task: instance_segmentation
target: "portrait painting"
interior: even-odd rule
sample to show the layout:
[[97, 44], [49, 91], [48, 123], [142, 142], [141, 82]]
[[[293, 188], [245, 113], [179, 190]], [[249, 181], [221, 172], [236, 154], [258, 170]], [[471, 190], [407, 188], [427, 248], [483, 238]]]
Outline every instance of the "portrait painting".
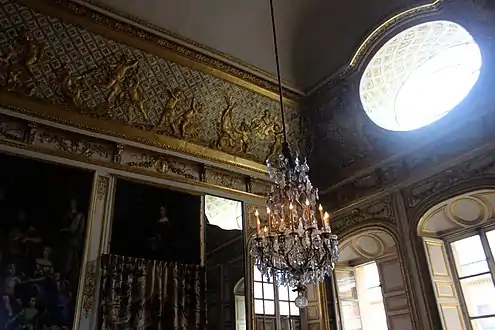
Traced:
[[132, 181], [121, 179], [117, 180], [112, 228], [110, 250], [112, 254], [136, 257], [152, 260], [177, 262], [187, 264], [199, 264], [201, 259], [200, 239], [201, 235], [201, 196]]
[[31, 330], [44, 329], [71, 329], [73, 325], [75, 305], [85, 240], [87, 221], [87, 215], [92, 187], [93, 173], [75, 168], [47, 163], [9, 155], [0, 154], [0, 217], [0, 270], [1, 282], [0, 329], [8, 330], [27, 329]]

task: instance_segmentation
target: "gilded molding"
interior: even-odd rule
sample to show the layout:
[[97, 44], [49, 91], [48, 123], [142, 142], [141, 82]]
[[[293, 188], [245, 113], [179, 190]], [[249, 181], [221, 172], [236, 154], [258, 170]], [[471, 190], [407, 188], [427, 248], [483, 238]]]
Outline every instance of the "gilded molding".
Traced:
[[410, 208], [414, 208], [432, 196], [445, 191], [455, 186], [473, 179], [487, 177], [485, 176], [495, 175], [495, 159], [492, 155], [493, 149], [492, 150], [451, 167], [437, 174], [415, 183], [404, 189], [404, 194], [406, 207]]
[[[0, 44], [5, 49], [0, 58], [0, 74], [1, 80], [0, 103], [8, 107], [52, 120], [61, 121], [86, 129], [163, 147], [223, 162], [230, 158], [229, 164], [254, 169], [266, 173], [266, 168], [261, 163], [278, 152], [281, 144], [281, 131], [278, 117], [278, 106], [276, 102], [197, 72], [92, 34], [78, 27], [69, 25], [53, 19], [52, 23], [60, 33], [40, 34], [39, 29], [46, 22], [26, 7], [18, 6], [6, 24], [16, 32]], [[289, 140], [295, 143], [300, 137], [298, 125], [299, 115], [295, 107], [287, 107]], [[22, 30], [16, 16], [30, 16], [31, 30]], [[64, 49], [63, 45], [78, 49], [77, 54]], [[75, 42], [67, 46], [68, 34]], [[204, 121], [218, 124], [205, 126]], [[107, 53], [105, 61], [97, 60]], [[85, 41], [94, 38], [95, 42]]]
[[[113, 143], [102, 139], [97, 139], [51, 127], [37, 124], [37, 134], [47, 134], [53, 136], [55, 140], [69, 136], [83, 145], [90, 144], [103, 145], [108, 148], [107, 158], [97, 157], [85, 157], [77, 153], [62, 151], [53, 144], [39, 143], [25, 143], [23, 138], [33, 125], [28, 121], [0, 113], [0, 138], [0, 144], [63, 158], [106, 167], [111, 169], [115, 169], [173, 181], [207, 189], [220, 191], [240, 198], [261, 199], [263, 195], [247, 192], [245, 187], [238, 184], [228, 184], [230, 182], [239, 182], [239, 178], [250, 178], [234, 172], [217, 169], [211, 166], [206, 166], [202, 163], [164, 155], [149, 151], [144, 148], [139, 148], [122, 145], [116, 148], [122, 149], [121, 156], [122, 163], [115, 163], [112, 151]], [[206, 181], [206, 167], [215, 174], [219, 171], [227, 183], [223, 185], [216, 181]], [[96, 190], [97, 196], [104, 196], [105, 180], [108, 184], [108, 177], [99, 178]], [[132, 162], [136, 164], [127, 164]]]
[[340, 184], [332, 186], [320, 192], [320, 196], [324, 204], [331, 209], [337, 209], [390, 187], [398, 185], [406, 180], [433, 170], [448, 162], [454, 161], [461, 155], [493, 144], [493, 126], [495, 122], [495, 118], [492, 113], [488, 113], [470, 122], [470, 127], [464, 126], [464, 134], [444, 134], [432, 140], [426, 140], [411, 150], [407, 150], [401, 154], [382, 162], [377, 166], [361, 172], [357, 175], [348, 178]]
[[96, 288], [96, 261], [89, 261], [86, 266], [86, 271], [84, 283], [83, 297], [82, 308], [86, 319], [89, 315], [89, 314], [93, 309], [95, 304]]
[[365, 222], [375, 220], [379, 220], [391, 223], [396, 223], [392, 208], [392, 201], [389, 195], [369, 203], [365, 203], [347, 211], [337, 213], [332, 220], [331, 224], [332, 230], [338, 234], [345, 230], [359, 225]]
[[234, 176], [224, 171], [218, 170], [208, 167], [206, 168], [205, 176], [206, 182], [212, 184], [220, 186], [226, 187], [237, 190], [242, 190], [246, 191], [246, 180], [244, 176], [238, 175]]
[[59, 111], [50, 104], [42, 103], [28, 99], [23, 99], [11, 94], [5, 94], [0, 92], [0, 103], [3, 107], [43, 119], [93, 132], [100, 133], [110, 136], [121, 138], [150, 146], [157, 147], [167, 150], [178, 152], [202, 159], [209, 160], [219, 163], [263, 174], [267, 173], [266, 166], [255, 162], [238, 157], [216, 150], [211, 149], [184, 141], [150, 132], [144, 131], [118, 123], [110, 123], [104, 120], [100, 120], [87, 116], [83, 116], [75, 112]]
[[135, 157], [131, 157], [135, 159], [138, 158], [138, 160], [129, 161], [124, 163], [126, 166], [153, 170], [161, 174], [172, 174], [177, 175], [183, 177], [187, 179], [195, 180], [199, 180], [199, 169], [197, 165], [190, 164], [186, 164], [177, 159], [173, 159], [173, 158], [162, 155], [151, 154], [142, 154]]
[[107, 193], [109, 182], [109, 177], [98, 175], [97, 180], [96, 187], [96, 191], [97, 199], [101, 201], [104, 200], [105, 197]]
[[110, 157], [111, 153], [111, 146], [91, 141], [90, 139], [73, 136], [59, 132], [42, 130], [38, 135], [37, 141], [43, 144], [48, 144], [52, 145], [59, 151], [73, 154], [84, 157], [91, 158], [97, 157], [105, 159]]
[[[27, 6], [48, 15], [60, 18], [71, 23], [80, 25], [87, 29], [115, 40], [143, 50], [192, 68], [218, 77], [273, 99], [278, 99], [278, 88], [276, 84], [225, 62], [151, 33], [124, 22], [112, 18], [80, 4], [66, 0], [19, 0]], [[284, 89], [285, 101], [293, 104], [299, 100], [301, 95], [290, 90]]]

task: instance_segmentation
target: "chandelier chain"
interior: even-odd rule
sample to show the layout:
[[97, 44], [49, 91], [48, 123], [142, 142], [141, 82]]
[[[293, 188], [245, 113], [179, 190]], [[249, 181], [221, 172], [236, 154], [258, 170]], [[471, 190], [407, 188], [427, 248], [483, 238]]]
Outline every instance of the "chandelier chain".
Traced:
[[281, 74], [278, 47], [276, 28], [276, 24], [274, 10], [273, 0], [270, 0], [271, 18], [274, 46], [276, 64], [278, 84], [279, 96], [281, 115], [283, 134], [284, 141], [287, 145], [287, 137], [286, 130], [285, 115], [283, 99], [283, 91], [281, 79]]

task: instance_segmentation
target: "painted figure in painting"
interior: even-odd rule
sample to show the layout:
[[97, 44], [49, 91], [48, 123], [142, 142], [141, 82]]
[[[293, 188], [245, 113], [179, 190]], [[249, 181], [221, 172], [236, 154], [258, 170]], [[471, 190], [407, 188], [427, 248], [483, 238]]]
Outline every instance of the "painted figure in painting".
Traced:
[[79, 264], [80, 262], [77, 257], [81, 248], [82, 248], [84, 242], [83, 242], [85, 223], [85, 217], [78, 209], [77, 201], [75, 199], [71, 199], [70, 204], [70, 210], [67, 215], [67, 221], [68, 227], [61, 229], [61, 233], [66, 233], [69, 235], [67, 237], [68, 241], [66, 253], [66, 267], [64, 271], [65, 275], [69, 275], [73, 264]]
[[165, 259], [172, 245], [171, 242], [173, 238], [171, 234], [172, 228], [170, 220], [167, 213], [167, 206], [161, 205], [159, 211], [159, 217], [154, 224], [151, 232], [153, 233], [148, 240], [149, 247], [153, 255], [158, 259]]

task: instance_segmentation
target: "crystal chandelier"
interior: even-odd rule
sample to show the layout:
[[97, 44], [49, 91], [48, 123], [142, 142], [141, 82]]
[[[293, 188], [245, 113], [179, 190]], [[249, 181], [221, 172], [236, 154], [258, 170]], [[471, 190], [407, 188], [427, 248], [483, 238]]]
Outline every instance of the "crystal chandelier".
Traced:
[[277, 70], [281, 113], [284, 141], [282, 145], [282, 154], [273, 162], [267, 161], [269, 175], [272, 181], [271, 191], [267, 200], [266, 219], [260, 220], [260, 213], [256, 210], [257, 234], [251, 246], [251, 254], [254, 258], [255, 264], [263, 275], [273, 279], [277, 285], [293, 287], [299, 293], [294, 303], [300, 308], [305, 308], [308, 303], [307, 299], [304, 295], [306, 285], [322, 282], [327, 276], [331, 276], [338, 257], [338, 243], [337, 236], [332, 233], [330, 225], [330, 216], [318, 202], [319, 197], [317, 188], [313, 187], [308, 175], [309, 169], [306, 160], [290, 150], [287, 140], [283, 103], [283, 98], [277, 44], [273, 4], [273, 0], [270, 0], [271, 14]]

